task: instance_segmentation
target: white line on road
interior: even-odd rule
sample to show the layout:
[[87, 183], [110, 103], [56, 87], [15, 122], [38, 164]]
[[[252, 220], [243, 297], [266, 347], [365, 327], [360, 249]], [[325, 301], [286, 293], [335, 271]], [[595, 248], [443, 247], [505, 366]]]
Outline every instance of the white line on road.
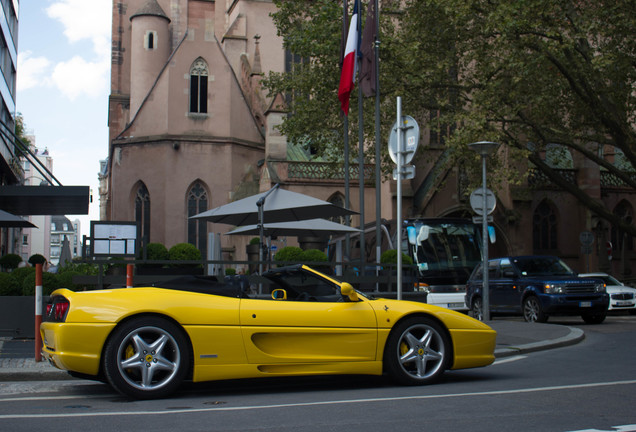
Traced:
[[12, 414], [0, 415], [0, 419], [45, 418], [66, 418], [112, 416], [133, 415], [133, 416], [190, 413], [197, 413], [221, 411], [240, 411], [262, 409], [273, 409], [345, 404], [356, 404], [393, 401], [453, 398], [530, 393], [611, 386], [632, 385], [636, 384], [636, 380], [605, 382], [583, 384], [507, 390], [467, 393], [409, 396], [360, 399], [293, 403], [285, 404], [228, 407], [175, 409], [160, 411], [130, 411], [67, 413], [33, 414]]

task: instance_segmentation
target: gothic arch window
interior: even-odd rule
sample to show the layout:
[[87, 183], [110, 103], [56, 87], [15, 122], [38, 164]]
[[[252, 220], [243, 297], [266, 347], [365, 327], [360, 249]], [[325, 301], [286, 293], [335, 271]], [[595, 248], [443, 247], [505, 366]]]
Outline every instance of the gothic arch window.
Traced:
[[[344, 197], [341, 193], [337, 192], [331, 196], [328, 200], [331, 204], [337, 205], [337, 206], [345, 208], [345, 199]], [[337, 223], [344, 224], [345, 222], [345, 216], [333, 216], [335, 217], [330, 217], [329, 220], [330, 220]]]
[[144, 48], [147, 50], [153, 50], [157, 48], [157, 33], [154, 31], [147, 31], [144, 38]]
[[208, 209], [208, 194], [201, 181], [196, 181], [189, 189], [186, 197], [188, 233], [188, 243], [195, 245], [200, 250], [203, 257], [207, 255], [207, 226], [206, 222], [202, 220], [190, 219], [190, 217], [205, 211]]
[[[611, 239], [613, 251], [613, 255], [617, 258], [620, 258], [624, 246], [625, 251], [633, 251], [633, 237], [624, 232], [617, 225], [612, 225], [611, 234]], [[622, 200], [615, 208], [613, 213], [625, 222], [629, 224], [633, 224], [633, 208], [629, 202]]]
[[533, 247], [534, 253], [539, 253], [543, 251], [553, 251], [557, 250], [557, 241], [558, 223], [556, 213], [552, 205], [545, 200], [543, 200], [536, 208], [533, 214]]
[[207, 113], [207, 105], [208, 83], [209, 70], [206, 61], [200, 57], [195, 60], [190, 69], [190, 107], [189, 111], [192, 113]]
[[134, 203], [135, 207], [135, 221], [140, 224], [140, 228], [143, 245], [147, 245], [150, 241], [150, 198], [148, 190], [146, 186], [142, 181], [137, 186]]

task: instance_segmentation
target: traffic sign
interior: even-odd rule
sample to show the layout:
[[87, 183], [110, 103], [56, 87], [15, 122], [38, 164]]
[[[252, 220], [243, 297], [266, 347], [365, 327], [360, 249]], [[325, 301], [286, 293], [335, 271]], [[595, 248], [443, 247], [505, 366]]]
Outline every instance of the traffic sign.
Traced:
[[[484, 213], [483, 208], [483, 204], [484, 188], [478, 188], [471, 193], [470, 198], [470, 203], [472, 208], [478, 215], [482, 216]], [[490, 189], [486, 188], [486, 214], [491, 214], [494, 210], [496, 206], [496, 198], [494, 194]]]
[[[402, 167], [402, 173], [401, 171], [402, 176], [402, 180], [404, 180], [413, 179], [415, 175], [415, 166], [413, 165], [405, 165], [403, 166]], [[394, 170], [393, 168], [393, 180], [397, 180], [398, 176], [398, 171], [396, 167]]]
[[589, 246], [593, 244], [594, 240], [594, 235], [592, 232], [588, 231], [584, 231], [582, 232], [581, 232], [579, 237], [580, 243], [584, 246]]
[[[413, 159], [419, 143], [419, 127], [416, 121], [410, 116], [402, 116], [402, 123], [401, 128], [404, 133], [402, 136], [403, 140], [402, 144], [403, 150], [403, 155], [402, 164], [408, 164]], [[397, 157], [398, 151], [398, 145], [397, 141], [398, 133], [398, 123], [396, 121], [391, 129], [388, 148], [391, 159], [394, 163], [398, 163]]]

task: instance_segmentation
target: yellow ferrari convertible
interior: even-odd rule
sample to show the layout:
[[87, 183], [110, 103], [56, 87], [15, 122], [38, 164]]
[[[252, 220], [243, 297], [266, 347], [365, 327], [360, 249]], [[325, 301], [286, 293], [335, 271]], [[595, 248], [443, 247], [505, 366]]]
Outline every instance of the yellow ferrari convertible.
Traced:
[[354, 290], [352, 286], [302, 265], [277, 268], [263, 274], [255, 284], [250, 285], [244, 277], [230, 277], [220, 281], [213, 277], [184, 277], [153, 286], [79, 292], [62, 289], [53, 291], [41, 329], [43, 355], [55, 366], [77, 376], [104, 380], [120, 393], [135, 398], [145, 399], [165, 397], [174, 392], [185, 379], [195, 382], [240, 378], [313, 375], [322, 374], [387, 374], [398, 383], [409, 385], [426, 384], [437, 380], [446, 370], [487, 366], [493, 362], [496, 332], [486, 325], [458, 312], [421, 303], [368, 297]]

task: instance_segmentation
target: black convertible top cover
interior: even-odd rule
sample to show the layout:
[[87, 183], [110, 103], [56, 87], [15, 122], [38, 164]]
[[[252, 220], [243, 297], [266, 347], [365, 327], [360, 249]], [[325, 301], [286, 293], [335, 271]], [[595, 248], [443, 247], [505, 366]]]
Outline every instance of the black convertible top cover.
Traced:
[[247, 298], [246, 292], [249, 290], [249, 282], [246, 276], [226, 276], [223, 281], [219, 281], [216, 276], [185, 275], [164, 281], [158, 282], [150, 285], [159, 288], [176, 290], [231, 297]]

